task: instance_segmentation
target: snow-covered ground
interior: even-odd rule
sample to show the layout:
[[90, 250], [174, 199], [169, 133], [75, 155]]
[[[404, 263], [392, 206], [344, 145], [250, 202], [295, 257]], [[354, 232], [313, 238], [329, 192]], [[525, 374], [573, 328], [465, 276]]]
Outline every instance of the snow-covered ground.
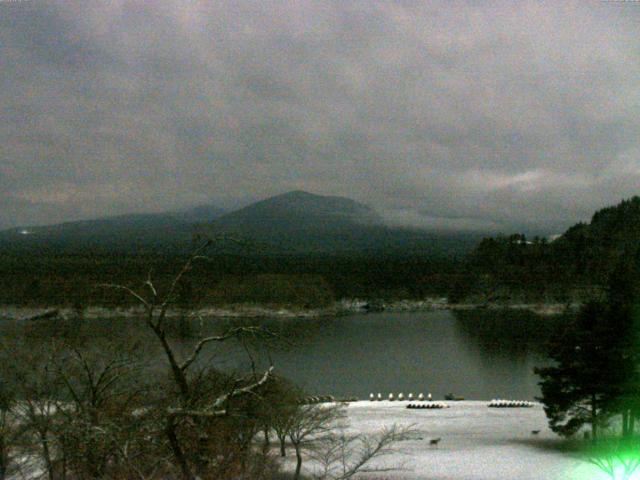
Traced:
[[[575, 454], [563, 453], [556, 448], [562, 440], [549, 430], [544, 412], [540, 403], [531, 408], [487, 408], [487, 402], [473, 401], [446, 402], [451, 408], [439, 410], [428, 410], [406, 409], [407, 402], [382, 401], [378, 402], [361, 401], [350, 403], [347, 409], [350, 429], [356, 432], [373, 434], [384, 426], [412, 424], [421, 431], [420, 440], [410, 440], [398, 444], [398, 452], [383, 458], [385, 466], [404, 465], [404, 470], [396, 472], [387, 472], [372, 476], [368, 474], [366, 478], [394, 479], [457, 480], [599, 480], [608, 478]], [[430, 445], [429, 439], [442, 438], [437, 446]], [[531, 432], [535, 430], [541, 430], [536, 436]]]

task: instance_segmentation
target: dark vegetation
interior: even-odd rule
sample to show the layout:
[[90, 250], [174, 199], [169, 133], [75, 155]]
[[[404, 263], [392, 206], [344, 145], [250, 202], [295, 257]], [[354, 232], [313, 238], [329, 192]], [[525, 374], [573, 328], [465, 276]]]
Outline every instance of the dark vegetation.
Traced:
[[604, 298], [586, 303], [580, 310], [573, 321], [566, 325], [564, 331], [553, 340], [549, 349], [549, 355], [554, 362], [553, 366], [537, 369], [537, 373], [541, 376], [542, 397], [551, 428], [559, 434], [570, 436], [574, 434], [585, 424], [591, 425], [591, 437], [596, 439], [601, 428], [605, 429], [611, 416], [621, 415], [621, 433], [625, 437], [634, 435], [636, 420], [640, 418], [640, 256], [622, 258], [610, 276]]
[[553, 242], [540, 238], [529, 240], [522, 234], [484, 239], [469, 257], [467, 264], [468, 274], [464, 283], [456, 286], [450, 297], [462, 300], [481, 299], [488, 302], [541, 301], [575, 302], [582, 305], [576, 316], [567, 316], [565, 326], [557, 330], [546, 350], [553, 365], [535, 370], [541, 378], [541, 397], [551, 429], [560, 435], [571, 437], [581, 432], [593, 442], [586, 452], [588, 460], [612, 478], [630, 478], [640, 466], [640, 306], [640, 197], [633, 198], [596, 212], [588, 224], [581, 223], [574, 226]]
[[541, 397], [551, 430], [563, 436], [570, 437], [580, 432], [592, 441], [593, 446], [587, 449], [588, 460], [613, 478], [629, 478], [640, 465], [640, 255], [626, 255], [619, 258], [608, 279], [604, 295], [583, 305], [577, 315], [549, 345], [548, 354], [553, 362], [551, 366], [535, 369], [541, 379]]
[[[538, 370], [542, 380], [542, 397], [552, 430], [570, 437], [589, 425], [592, 439], [612, 437], [605, 434], [617, 426], [627, 446], [637, 437], [640, 408], [639, 298], [640, 290], [640, 197], [596, 213], [590, 223], [576, 225], [555, 242], [518, 235], [483, 240], [466, 260], [432, 251], [398, 250], [276, 253], [260, 244], [225, 246], [185, 265], [183, 251], [161, 244], [117, 249], [89, 242], [82, 248], [70, 248], [73, 243], [4, 243], [0, 255], [0, 304], [73, 306], [77, 316], [52, 322], [4, 324], [4, 340], [0, 373], [0, 479], [17, 474], [53, 479], [114, 478], [278, 478], [281, 474], [277, 454], [293, 448], [298, 466], [310, 456], [347, 476], [356, 474], [359, 464], [336, 466], [345, 450], [376, 456], [412, 433], [390, 429], [373, 438], [346, 437], [333, 429], [342, 416], [339, 410], [299, 404], [303, 393], [272, 371], [224, 372], [206, 352], [227, 341], [238, 342], [255, 366], [252, 350], [277, 341], [278, 333], [252, 326], [229, 327], [218, 331], [186, 330], [166, 315], [170, 307], [190, 311], [198, 306], [243, 303], [311, 308], [326, 307], [339, 298], [403, 299], [448, 294], [450, 301], [495, 302], [532, 301], [580, 301], [585, 304], [564, 328], [559, 328], [549, 351], [554, 364]], [[105, 329], [104, 335], [82, 321], [82, 310], [86, 305], [139, 306], [145, 315], [133, 327]], [[516, 339], [535, 343], [540, 336], [534, 319], [504, 333], [506, 345]], [[460, 312], [460, 327], [467, 334], [487, 339], [491, 324], [471, 325]], [[606, 469], [612, 451], [601, 449], [591, 457]], [[102, 339], [90, 348], [83, 348], [88, 337]], [[149, 375], [149, 361], [154, 362], [156, 375]], [[177, 342], [187, 334], [192, 343]]]
[[[421, 257], [323, 256], [278, 256], [218, 255], [212, 254], [198, 264], [180, 288], [178, 305], [221, 305], [244, 302], [271, 305], [289, 305], [308, 308], [324, 307], [341, 298], [381, 298], [385, 299], [422, 298], [427, 295], [445, 294], [459, 277], [456, 272], [460, 265], [455, 262]], [[174, 254], [153, 255], [149, 254], [132, 255], [85, 252], [78, 254], [60, 254], [54, 250], [42, 250], [38, 255], [17, 252], [0, 254], [0, 304], [67, 306], [101, 305], [106, 306], [132, 305], [131, 300], [119, 292], [96, 289], [97, 284], [103, 282], [118, 282], [132, 286], [139, 285], [151, 270], [159, 285], [167, 284], [185, 256]]]
[[634, 197], [615, 206], [605, 208], [595, 213], [588, 224], [580, 223], [568, 229], [562, 236], [551, 242], [544, 238], [537, 237], [530, 239], [521, 234], [483, 239], [468, 259], [466, 276], [463, 283], [456, 285], [452, 296], [461, 300], [479, 299], [490, 302], [537, 301], [567, 302], [572, 301], [580, 303], [603, 296], [608, 280], [614, 269], [623, 259], [634, 255], [640, 244], [640, 197]]

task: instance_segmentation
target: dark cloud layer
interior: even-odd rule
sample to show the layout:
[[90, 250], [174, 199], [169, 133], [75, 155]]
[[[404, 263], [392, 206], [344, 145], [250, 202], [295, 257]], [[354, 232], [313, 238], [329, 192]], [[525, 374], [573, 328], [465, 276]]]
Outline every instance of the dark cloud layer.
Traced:
[[61, 221], [134, 211], [159, 211], [210, 202], [230, 205], [295, 189], [348, 196], [369, 203], [397, 223], [448, 228], [559, 230], [588, 217], [594, 210], [640, 192], [640, 4], [632, 2], [552, 1], [548, 2], [378, 1], [237, 1], [137, 0], [81, 1], [0, 1], [0, 146], [0, 227]]

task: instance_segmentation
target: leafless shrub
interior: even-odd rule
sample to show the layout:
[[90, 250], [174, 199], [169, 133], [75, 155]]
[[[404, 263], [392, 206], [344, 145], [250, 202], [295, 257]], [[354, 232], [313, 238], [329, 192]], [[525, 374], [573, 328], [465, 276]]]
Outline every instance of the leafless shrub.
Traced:
[[21, 470], [21, 459], [18, 448], [22, 440], [22, 427], [17, 423], [14, 412], [16, 404], [15, 390], [8, 385], [5, 378], [0, 378], [0, 480], [4, 480], [16, 476]]
[[403, 465], [373, 465], [373, 461], [381, 459], [397, 452], [397, 443], [416, 438], [419, 432], [412, 426], [401, 427], [394, 425], [388, 428], [381, 429], [378, 433], [371, 435], [349, 434], [343, 429], [338, 429], [325, 436], [317, 448], [310, 451], [310, 456], [316, 466], [313, 477], [318, 480], [346, 480], [357, 474], [368, 473], [378, 473], [396, 471], [403, 469]]
[[296, 467], [294, 476], [294, 480], [300, 479], [304, 451], [311, 452], [316, 449], [319, 444], [326, 441], [332, 434], [333, 429], [337, 427], [339, 422], [345, 419], [345, 414], [344, 407], [339, 404], [332, 404], [328, 405], [299, 405], [288, 419], [287, 434], [295, 451], [296, 457]]

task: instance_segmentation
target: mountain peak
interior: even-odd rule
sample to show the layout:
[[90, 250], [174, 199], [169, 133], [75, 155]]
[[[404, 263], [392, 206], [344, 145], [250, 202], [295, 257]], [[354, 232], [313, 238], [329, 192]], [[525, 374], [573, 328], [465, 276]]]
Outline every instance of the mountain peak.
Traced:
[[271, 198], [280, 197], [322, 197], [322, 195], [315, 194], [302, 190], [294, 190], [287, 192], [277, 195]]
[[302, 190], [293, 190], [270, 197], [256, 203], [268, 201], [287, 200], [315, 201], [319, 202], [339, 200], [350, 203], [359, 203], [356, 201], [346, 197], [317, 194]]
[[361, 223], [379, 223], [379, 218], [373, 209], [366, 205], [345, 197], [319, 195], [300, 190], [294, 190], [259, 201], [222, 217], [219, 221], [248, 221], [257, 220], [261, 221], [281, 219], [296, 224], [334, 223], [338, 222], [342, 224]]

